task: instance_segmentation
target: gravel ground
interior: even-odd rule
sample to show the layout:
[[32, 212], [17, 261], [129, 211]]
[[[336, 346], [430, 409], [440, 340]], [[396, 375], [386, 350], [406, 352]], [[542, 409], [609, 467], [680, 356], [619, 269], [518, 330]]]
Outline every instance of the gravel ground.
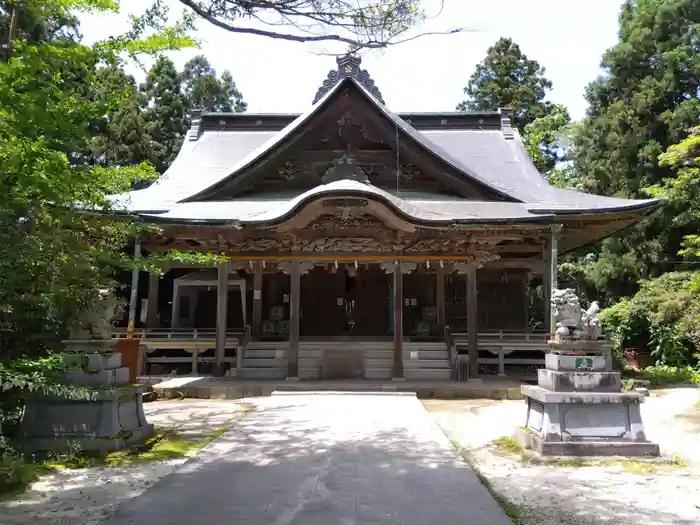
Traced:
[[[663, 467], [647, 473], [631, 472], [622, 466], [568, 467], [533, 465], [494, 450], [491, 444], [494, 439], [512, 434], [525, 417], [524, 403], [520, 401], [425, 401], [426, 406], [449, 437], [461, 445], [474, 465], [499, 493], [519, 508], [524, 525], [655, 525], [659, 524], [700, 525], [700, 409], [696, 405], [700, 400], [700, 389], [677, 389], [654, 394], [642, 408], [648, 436], [660, 444], [665, 456], [681, 455], [689, 467]], [[136, 496], [183, 464], [185, 460], [150, 462], [128, 467], [67, 470], [42, 478], [24, 494], [11, 500], [0, 501], [0, 525], [97, 525], [122, 502]], [[188, 400], [147, 403], [145, 407], [149, 420], [160, 426], [174, 428], [184, 434], [201, 435], [230, 424], [243, 413], [244, 405], [234, 401]]]
[[491, 445], [492, 441], [503, 436], [511, 436], [517, 427], [524, 422], [525, 410], [523, 401], [424, 401], [425, 405], [451, 439], [458, 442], [471, 462], [491, 484], [494, 490], [518, 508], [524, 525], [655, 525], [659, 524], [700, 525], [700, 415], [696, 404], [700, 399], [700, 390], [687, 388], [654, 393], [643, 406], [643, 417], [649, 438], [660, 444], [665, 457], [679, 455], [689, 465], [685, 468], [674, 466], [655, 467], [651, 472], [640, 473], [627, 466], [611, 466], [562, 467], [532, 464], [522, 461], [520, 457], [497, 451]]
[[[156, 482], [184, 463], [186, 459], [158, 462], [146, 462], [136, 465], [115, 468], [97, 467], [61, 471], [41, 478], [25, 493], [9, 500], [0, 500], [0, 525], [97, 525], [122, 502], [139, 495]], [[187, 400], [183, 401], [161, 401], [145, 404], [144, 408], [149, 421], [160, 427], [172, 428], [185, 435], [201, 436], [230, 424], [244, 413], [245, 404], [233, 401]]]

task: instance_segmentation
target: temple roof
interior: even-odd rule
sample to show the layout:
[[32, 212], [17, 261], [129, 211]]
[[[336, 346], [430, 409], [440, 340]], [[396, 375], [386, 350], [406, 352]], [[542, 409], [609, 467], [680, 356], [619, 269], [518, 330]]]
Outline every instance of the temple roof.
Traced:
[[[117, 196], [115, 201], [132, 213], [154, 220], [219, 224], [229, 222], [258, 224], [282, 220], [305, 202], [331, 194], [361, 195], [380, 201], [408, 219], [418, 223], [556, 221], [558, 217], [597, 214], [646, 214], [658, 206], [659, 200], [634, 200], [599, 196], [551, 186], [532, 163], [516, 130], [511, 127], [509, 112], [396, 114], [386, 107], [379, 91], [367, 73], [359, 68], [359, 59], [338, 59], [338, 71], [327, 76], [309, 109], [300, 115], [200, 113], [194, 116], [191, 129], [177, 157], [162, 177], [148, 188]], [[349, 91], [353, 91], [370, 104], [377, 116], [396, 128], [396, 136], [449, 170], [452, 176], [479, 189], [480, 199], [426, 192], [421, 193], [394, 191], [378, 188], [367, 182], [344, 180], [322, 183], [312, 189], [279, 191], [253, 195], [235, 195], [222, 199], [222, 190], [251, 173], [270, 157], [289, 147], [314, 122]]]

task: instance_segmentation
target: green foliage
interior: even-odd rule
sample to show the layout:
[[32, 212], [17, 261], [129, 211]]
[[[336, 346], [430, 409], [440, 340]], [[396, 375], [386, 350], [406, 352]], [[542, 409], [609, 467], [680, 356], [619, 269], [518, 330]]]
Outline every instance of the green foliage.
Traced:
[[[525, 126], [523, 142], [526, 149], [541, 173], [550, 174], [557, 164], [565, 159], [566, 150], [561, 143], [561, 136], [566, 133], [566, 128], [570, 121], [568, 110], [564, 106], [556, 104], [552, 106], [549, 113], [536, 119]], [[566, 177], [561, 177], [557, 179], [563, 185]], [[551, 183], [553, 178], [551, 174], [549, 178]]]
[[673, 385], [693, 383], [700, 386], [700, 370], [690, 366], [680, 366], [680, 367], [664, 365], [658, 365], [645, 368], [638, 372], [627, 371], [625, 375], [632, 375], [635, 379], [648, 380], [652, 387], [663, 387]]
[[694, 335], [697, 331], [700, 307], [700, 272], [669, 272], [655, 279], [643, 282], [639, 290], [633, 297], [623, 300], [601, 312], [601, 322], [612, 334], [615, 349], [618, 353], [628, 348], [648, 348], [659, 365], [685, 366], [694, 362], [693, 354], [700, 350], [699, 342]]
[[145, 84], [140, 87], [149, 104], [143, 116], [146, 121], [150, 143], [149, 159], [161, 174], [172, 162], [180, 148], [188, 127], [187, 118], [189, 103], [182, 90], [182, 78], [172, 61], [166, 57], [160, 56], [149, 72]]
[[[553, 108], [552, 104], [544, 100], [547, 92], [551, 89], [552, 83], [544, 76], [545, 70], [538, 62], [529, 59], [522, 52], [519, 46], [509, 38], [501, 38], [488, 50], [485, 58], [477, 67], [464, 91], [468, 98], [457, 106], [458, 111], [485, 111], [512, 108], [514, 124], [522, 134], [528, 124], [532, 124], [537, 119], [549, 115]], [[559, 105], [557, 115], [552, 119], [538, 126], [539, 131], [548, 126], [551, 130], [556, 120], [568, 122], [568, 115], [565, 109]]]
[[683, 248], [680, 255], [696, 258], [700, 256], [700, 127], [696, 127], [689, 136], [678, 144], [672, 145], [660, 157], [659, 161], [661, 166], [676, 170], [673, 176], [664, 180], [662, 184], [652, 186], [649, 190], [652, 195], [666, 199], [668, 208], [673, 210], [672, 226], [686, 233], [683, 237]]
[[199, 55], [186, 62], [182, 76], [182, 89], [186, 96], [189, 109], [200, 108], [208, 111], [227, 112], [244, 112], [247, 107], [240, 92], [237, 88], [229, 71], [224, 71], [220, 79], [206, 57]]
[[[87, 391], [62, 385], [67, 364], [56, 353], [68, 331], [100, 289], [113, 287], [115, 272], [135, 266], [122, 249], [144, 226], [108, 216], [113, 210], [109, 196], [131, 189], [135, 181], [152, 180], [158, 175], [151, 165], [139, 162], [145, 158], [146, 146], [139, 94], [132, 79], [121, 70], [121, 56], [142, 48], [159, 52], [186, 38], [178, 26], [148, 36], [146, 24], [132, 29], [131, 35], [88, 46], [80, 44], [75, 20], [77, 12], [115, 10], [119, 3], [106, 0], [28, 0], [1, 5], [0, 28], [5, 28], [4, 41], [11, 40], [4, 60], [0, 59], [0, 185], [4, 193], [0, 203], [0, 335], [0, 431], [11, 427], [25, 396], [35, 392], [63, 396], [89, 395]], [[14, 452], [0, 442], [2, 468], [18, 472], [15, 479], [24, 479]], [[7, 22], [8, 5], [21, 22], [10, 35]]]
[[[629, 0], [624, 3], [620, 20], [619, 42], [605, 53], [601, 63], [604, 74], [589, 85], [586, 94], [589, 105], [587, 116], [574, 132], [573, 160], [586, 190], [607, 195], [648, 198], [647, 188], [668, 182], [675, 177], [671, 160], [661, 155], [669, 147], [684, 140], [689, 130], [700, 123], [700, 100], [697, 95], [700, 62], [697, 58], [697, 42], [700, 37], [700, 0]], [[696, 217], [688, 214], [690, 193], [676, 192], [677, 197], [666, 204], [662, 210], [600, 248], [590, 270], [605, 278], [596, 283], [600, 291], [623, 295], [635, 292], [628, 283], [650, 278], [677, 267], [678, 252], [691, 238], [685, 236], [700, 233], [700, 223]]]

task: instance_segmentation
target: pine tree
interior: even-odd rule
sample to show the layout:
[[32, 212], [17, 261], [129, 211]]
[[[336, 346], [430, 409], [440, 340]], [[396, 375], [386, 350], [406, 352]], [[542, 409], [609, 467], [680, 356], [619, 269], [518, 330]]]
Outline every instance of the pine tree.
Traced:
[[[696, 46], [700, 38], [700, 0], [628, 0], [624, 4], [620, 18], [619, 42], [605, 53], [602, 59], [603, 75], [588, 86], [586, 96], [590, 105], [587, 115], [575, 135], [574, 161], [587, 189], [602, 194], [648, 198], [647, 188], [675, 175], [670, 166], [660, 165], [659, 157], [668, 147], [685, 139], [692, 128], [700, 123], [700, 64]], [[636, 281], [676, 268], [673, 261], [678, 259], [684, 236], [700, 232], [700, 222], [686, 213], [690, 203], [675, 198], [658, 213], [636, 227], [626, 235], [605, 242], [597, 261], [588, 267], [587, 274], [599, 290], [623, 294], [634, 293]]]
[[144, 116], [145, 99], [138, 89], [134, 77], [125, 73], [120, 65], [116, 63], [99, 69], [97, 73], [101, 90], [95, 93], [95, 97], [99, 100], [114, 93], [122, 93], [120, 99], [103, 101], [110, 104], [110, 108], [107, 114], [95, 124], [96, 129], [93, 134], [92, 145], [93, 160], [100, 164], [119, 165], [126, 165], [137, 164], [149, 159], [150, 140]]
[[544, 76], [545, 70], [537, 61], [531, 60], [523, 53], [518, 45], [508, 38], [501, 38], [488, 50], [485, 58], [477, 67], [464, 91], [468, 98], [457, 106], [458, 111], [493, 111], [507, 107], [513, 109], [514, 124], [522, 134], [526, 126], [538, 118], [548, 115], [551, 111], [552, 103], [545, 101], [546, 92], [551, 89], [552, 83]]
[[222, 102], [221, 110], [227, 112], [245, 112], [247, 108], [247, 104], [243, 99], [243, 95], [238, 89], [231, 74], [227, 69], [222, 73], [220, 81], [223, 91], [225, 101]]
[[148, 159], [156, 168], [158, 172], [163, 173], [172, 162], [180, 148], [187, 129], [187, 99], [181, 88], [181, 77], [172, 61], [166, 57], [161, 56], [149, 71], [145, 83], [141, 86], [141, 90], [147, 101], [147, 108], [144, 113], [148, 133], [151, 143]]
[[206, 111], [243, 111], [247, 108], [241, 94], [236, 87], [231, 75], [227, 70], [220, 80], [207, 58], [202, 55], [198, 55], [185, 64], [183, 74], [183, 90], [188, 100], [188, 108], [200, 108]]

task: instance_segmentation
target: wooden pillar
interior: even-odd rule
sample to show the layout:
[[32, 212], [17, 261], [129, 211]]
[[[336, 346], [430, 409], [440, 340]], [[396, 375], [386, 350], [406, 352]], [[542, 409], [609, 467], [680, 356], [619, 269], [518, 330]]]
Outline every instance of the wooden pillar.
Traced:
[[551, 225], [551, 232], [550, 247], [548, 256], [548, 270], [547, 275], [548, 281], [549, 295], [546, 299], [546, 306], [549, 316], [549, 333], [554, 333], [556, 330], [555, 322], [552, 310], [549, 304], [553, 290], [558, 289], [558, 243], [562, 227], [561, 225]]
[[544, 307], [544, 313], [543, 311], [546, 332], [550, 334], [554, 331], [551, 328], [551, 317], [550, 312], [551, 308], [550, 304], [551, 300], [551, 289], [550, 266], [549, 259], [550, 255], [549, 250], [549, 244], [546, 249], [547, 253], [544, 256], [545, 267], [542, 278], [544, 299], [543, 303]]
[[228, 282], [229, 264], [223, 264], [218, 267], [217, 300], [216, 323], [216, 339], [215, 354], [214, 375], [219, 376], [223, 376], [225, 372], [224, 365], [225, 350], [226, 344], [227, 320]]
[[158, 313], [159, 307], [159, 292], [160, 276], [154, 273], [150, 273], [149, 276], [148, 297], [147, 302], [146, 325], [147, 328], [157, 328], [159, 323]]
[[467, 273], [466, 277], [467, 283], [467, 292], [466, 296], [467, 310], [468, 353], [469, 361], [469, 371], [470, 377], [478, 377], [479, 373], [478, 356], [478, 321], [477, 280], [477, 266], [475, 262], [471, 261], [467, 263]]
[[445, 313], [446, 308], [445, 301], [445, 272], [443, 267], [439, 265], [436, 269], [436, 299], [437, 319], [437, 323], [441, 331], [443, 331], [446, 324]]
[[[138, 299], [138, 289], [140, 270], [137, 265], [132, 271], [132, 275], [129, 306], [128, 315], [127, 338], [132, 339], [134, 334], [136, 319], [136, 314]], [[134, 250], [134, 261], [138, 264], [141, 257], [141, 246], [140, 237], [136, 235]]]
[[403, 311], [404, 307], [403, 286], [403, 275], [401, 269], [401, 263], [397, 261], [394, 265], [393, 286], [393, 297], [394, 345], [393, 368], [392, 377], [395, 381], [404, 379], [403, 353]]
[[292, 261], [290, 269], [290, 315], [289, 338], [289, 358], [287, 379], [298, 379], [298, 364], [300, 317], [300, 266], [299, 261]]
[[262, 298], [263, 276], [263, 269], [261, 260], [254, 263], [253, 290], [253, 296], [251, 333], [254, 339], [259, 339], [261, 334], [262, 322]]

